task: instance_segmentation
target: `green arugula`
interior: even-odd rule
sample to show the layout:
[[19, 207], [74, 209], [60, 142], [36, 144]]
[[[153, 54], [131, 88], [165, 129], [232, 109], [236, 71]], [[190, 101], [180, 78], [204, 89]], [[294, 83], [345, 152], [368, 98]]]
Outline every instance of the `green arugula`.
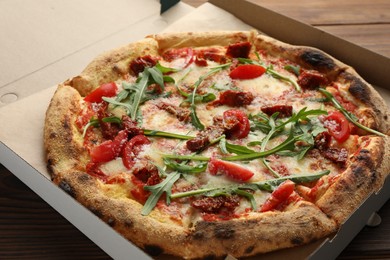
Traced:
[[227, 63], [213, 68], [208, 72], [200, 77], [199, 78], [194, 84], [192, 94], [189, 94], [189, 98], [190, 108], [189, 106], [190, 112], [191, 122], [195, 128], [199, 130], [203, 130], [204, 126], [199, 119], [196, 112], [196, 101], [197, 93], [196, 93], [198, 88], [204, 80], [205, 79], [210, 76], [225, 69], [231, 65], [231, 63]]
[[246, 197], [250, 202], [253, 209], [255, 210], [257, 206], [253, 196], [248, 190], [256, 191], [257, 190], [261, 190], [271, 192], [282, 183], [287, 180], [290, 180], [297, 184], [311, 182], [317, 180], [323, 176], [329, 174], [330, 172], [329, 170], [325, 170], [320, 172], [308, 175], [298, 175], [286, 176], [268, 180], [258, 182], [250, 183], [233, 184], [233, 185], [218, 187], [208, 187], [195, 190], [188, 191], [182, 192], [178, 192], [170, 195], [170, 199], [175, 199], [202, 195], [207, 196], [218, 196], [231, 194], [235, 194]]
[[161, 137], [177, 139], [185, 140], [189, 140], [194, 138], [195, 137], [186, 135], [178, 134], [167, 132], [156, 130], [143, 129], [144, 133], [146, 136], [157, 137]]
[[171, 159], [165, 158], [164, 159], [164, 164], [169, 168], [175, 171], [177, 171], [181, 173], [200, 173], [205, 171], [207, 167], [207, 162], [201, 162], [195, 165], [188, 165], [188, 163], [187, 161], [179, 163]]
[[165, 87], [163, 82], [174, 82], [174, 79], [168, 76], [164, 76], [162, 72], [170, 71], [174, 71], [174, 69], [167, 68], [158, 64], [153, 67], [149, 67], [145, 68], [143, 72], [139, 74], [139, 75], [135, 83], [128, 83], [124, 82], [122, 83], [123, 89], [117, 96], [115, 99], [111, 98], [103, 97], [103, 100], [116, 106], [123, 106], [126, 110], [131, 119], [139, 121], [139, 108], [141, 104], [148, 100], [155, 98], [159, 96], [159, 94], [154, 92], [154, 90], [148, 90], [148, 86], [155, 84], [159, 85], [163, 91]]
[[[100, 124], [99, 120], [94, 118], [91, 118], [87, 124], [85, 125], [83, 131], [82, 136], [84, 139], [87, 129], [92, 126], [93, 127], [98, 127]], [[109, 117], [106, 117], [102, 119], [102, 122], [108, 123], [112, 123], [121, 124], [121, 119], [117, 117], [113, 116]]]
[[355, 115], [354, 115], [345, 109], [331, 93], [326, 90], [322, 88], [319, 88], [319, 90], [327, 99], [333, 103], [334, 107], [340, 111], [349, 121], [358, 127], [364, 130], [373, 134], [380, 135], [378, 136], [386, 137], [386, 135], [378, 131], [374, 130], [359, 123], [358, 120]]
[[[144, 205], [140, 213], [144, 216], [148, 215], [154, 208], [156, 205], [158, 201], [165, 191], [166, 195], [166, 204], [169, 205], [170, 203], [172, 187], [176, 181], [180, 178], [181, 174], [178, 172], [173, 172], [168, 174], [164, 173], [162, 174], [167, 176], [166, 177], [163, 181], [155, 185], [151, 186], [144, 186], [144, 189], [151, 192], [151, 193]], [[161, 168], [158, 169], [161, 170]]]

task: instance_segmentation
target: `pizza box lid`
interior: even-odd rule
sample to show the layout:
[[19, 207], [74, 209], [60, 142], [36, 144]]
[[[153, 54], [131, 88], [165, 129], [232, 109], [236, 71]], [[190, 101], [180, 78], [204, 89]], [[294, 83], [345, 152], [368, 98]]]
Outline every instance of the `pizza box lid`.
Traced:
[[[70, 47], [62, 41], [51, 43], [51, 47], [64, 48], [68, 51], [59, 56], [53, 55], [41, 64], [39, 58], [34, 59], [33, 66], [27, 69], [18, 67], [18, 63], [11, 63], [1, 69], [6, 72], [10, 71], [12, 78], [0, 78], [0, 95], [5, 101], [12, 100], [12, 96], [6, 94], [14, 93], [20, 100], [0, 108], [0, 121], [5, 123], [0, 124], [0, 162], [12, 172], [112, 257], [116, 259], [150, 259], [147, 255], [117, 233], [88, 210], [51, 183], [45, 164], [42, 143], [44, 115], [55, 87], [46, 88], [78, 74], [93, 57], [105, 50], [142, 38], [147, 34], [160, 32], [165, 29], [172, 30], [189, 30], [233, 29], [237, 30], [255, 28], [287, 42], [296, 43], [292, 40], [281, 38], [271, 32], [281, 30], [277, 21], [283, 21], [283, 28], [291, 24], [296, 32], [309, 32], [317, 42], [326, 41], [336, 49], [351, 45], [336, 37], [325, 34], [309, 26], [278, 14], [245, 0], [212, 0], [193, 11], [186, 4], [179, 3], [161, 17], [158, 12], [159, 4], [151, 0], [137, 8], [144, 10], [146, 5], [154, 10], [149, 13], [140, 15], [137, 20], [120, 28], [103, 28], [105, 33], [86, 42], [80, 42]], [[384, 187], [376, 194], [371, 195], [342, 227], [337, 234], [309, 245], [292, 249], [288, 249], [265, 255], [268, 259], [277, 259], [284, 256], [299, 258], [332, 258], [338, 255], [368, 220], [372, 213], [379, 209], [390, 196], [390, 183], [388, 179]], [[344, 50], [351, 55], [357, 52], [373, 62], [388, 68], [388, 59], [357, 46]], [[50, 8], [72, 9], [79, 3], [74, 0], [57, 5], [55, 0]], [[12, 58], [22, 59], [28, 51], [10, 49]], [[389, 85], [389, 77], [382, 77], [382, 82], [372, 81], [370, 74], [368, 80], [384, 88]], [[94, 1], [85, 1], [84, 9], [89, 10], [94, 5], [104, 4], [104, 0]], [[349, 62], [325, 48], [321, 48], [343, 61], [360, 69], [359, 63]], [[273, 23], [257, 23], [258, 16], [273, 19]], [[383, 95], [390, 104], [390, 92], [383, 89]], [[79, 32], [71, 41], [77, 41], [84, 34]], [[300, 42], [297, 44], [317, 46], [314, 42]], [[50, 33], [37, 36], [51, 38]], [[140, 2], [129, 1], [138, 6]], [[5, 17], [7, 11], [0, 11]], [[41, 43], [35, 43], [38, 50]], [[377, 70], [371, 73], [379, 75]], [[40, 8], [47, 8], [45, 3]], [[0, 22], [0, 27], [7, 28]], [[239, 4], [240, 8], [232, 8]], [[236, 17], [245, 21], [240, 21]]]

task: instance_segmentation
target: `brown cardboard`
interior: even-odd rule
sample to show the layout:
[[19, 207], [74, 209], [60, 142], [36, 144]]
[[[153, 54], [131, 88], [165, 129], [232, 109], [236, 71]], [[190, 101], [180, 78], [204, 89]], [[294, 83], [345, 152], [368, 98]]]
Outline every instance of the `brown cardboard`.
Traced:
[[261, 1], [251, 0], [244, 0], [240, 1], [232, 0], [209, 0], [209, 2], [229, 12], [248, 24], [268, 35], [277, 39], [296, 45], [312, 46], [320, 49], [336, 57], [345, 63], [353, 66], [362, 77], [371, 84], [385, 88], [389, 88], [390, 84], [390, 74], [388, 71], [390, 67], [390, 59], [384, 56], [363, 48], [354, 44], [323, 31], [310, 26], [304, 23], [285, 16], [260, 6]]
[[[333, 36], [329, 36], [313, 28], [285, 17], [253, 4], [249, 1], [221, 0], [210, 0], [220, 8], [208, 3], [179, 19], [180, 15], [171, 12], [173, 18], [161, 20], [155, 16], [143, 18], [134, 24], [130, 28], [104, 35], [101, 39], [95, 40], [84, 46], [79, 43], [73, 47], [73, 53], [63, 53], [63, 57], [45, 60], [44, 64], [32, 71], [16, 68], [13, 82], [0, 87], [0, 98], [4, 90], [17, 93], [23, 92], [26, 97], [21, 100], [0, 108], [0, 162], [10, 169], [13, 173], [62, 214], [110, 255], [116, 259], [147, 259], [148, 257], [75, 201], [51, 183], [45, 166], [42, 143], [42, 132], [45, 112], [55, 87], [46, 88], [61, 82], [69, 76], [77, 75], [88, 62], [103, 50], [112, 48], [133, 40], [128, 36], [130, 30], [136, 37], [145, 32], [139, 39], [149, 33], [145, 28], [154, 22], [161, 24], [154, 29], [160, 31], [164, 29], [177, 31], [192, 30], [231, 29], [235, 30], [256, 28], [272, 36], [274, 32], [282, 31], [281, 36], [287, 36], [281, 27], [288, 28], [294, 27], [295, 32], [291, 41], [282, 39], [287, 42], [295, 43], [295, 37], [301, 33], [312, 33], [309, 42], [314, 41], [311, 45], [304, 39], [300, 44], [317, 46], [318, 42], [330, 40], [329, 46], [350, 46], [350, 44]], [[279, 259], [289, 257], [299, 259], [311, 257], [315, 258], [320, 257], [332, 258], [336, 256], [366, 222], [373, 211], [378, 210], [389, 197], [390, 184], [388, 180], [385, 188], [379, 193], [370, 197], [366, 203], [356, 213], [343, 227], [338, 234], [303, 247], [283, 250], [262, 256], [266, 259]], [[386, 68], [387, 61], [376, 55], [357, 46], [346, 50], [353, 52], [346, 57], [357, 55], [376, 62]], [[375, 81], [380, 86], [384, 88], [388, 87], [389, 80], [384, 77]], [[250, 25], [246, 24], [222, 9], [229, 10], [237, 16], [249, 21]], [[346, 62], [345, 57], [334, 55], [339, 59], [354, 66], [360, 67], [360, 59], [355, 64]], [[390, 91], [383, 89], [384, 96], [390, 104]], [[12, 70], [16, 64], [10, 64], [2, 69]], [[31, 91], [31, 82], [39, 82], [35, 85]], [[41, 89], [45, 89], [37, 94], [29, 95]], [[171, 21], [168, 29], [166, 20]], [[265, 22], [260, 19], [273, 22]]]

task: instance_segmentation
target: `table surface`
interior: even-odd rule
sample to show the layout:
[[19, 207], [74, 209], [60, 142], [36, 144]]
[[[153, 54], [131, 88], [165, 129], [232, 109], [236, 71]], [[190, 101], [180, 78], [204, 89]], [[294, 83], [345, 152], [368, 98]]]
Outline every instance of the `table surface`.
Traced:
[[[0, 259], [109, 259], [110, 257], [105, 253], [13, 175], [0, 163]], [[324, 1], [318, 0], [256, 0], [263, 6], [302, 21], [388, 57], [390, 57], [390, 0], [345, 0], [341, 1], [331, 0]], [[355, 238], [341, 254], [337, 259], [390, 259], [390, 200], [378, 211], [382, 219], [381, 225], [375, 228], [365, 227]], [[196, 7], [207, 1], [204, 0], [183, 0], [183, 2]]]

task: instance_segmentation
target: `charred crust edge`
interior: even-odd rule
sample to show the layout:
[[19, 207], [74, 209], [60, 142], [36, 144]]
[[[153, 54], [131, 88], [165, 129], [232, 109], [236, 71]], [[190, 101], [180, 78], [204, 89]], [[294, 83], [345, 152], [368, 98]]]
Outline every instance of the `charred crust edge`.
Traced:
[[72, 197], [74, 198], [76, 197], [76, 193], [74, 189], [67, 181], [63, 180], [61, 180], [58, 185], [59, 189], [60, 188]]
[[145, 245], [144, 248], [145, 252], [151, 256], [157, 256], [161, 255], [164, 251], [160, 246], [156, 245]]
[[335, 66], [336, 66], [334, 62], [331, 58], [319, 51], [315, 50], [303, 50], [301, 54], [300, 53], [300, 58], [306, 63], [310, 65], [315, 69], [319, 70], [320, 71], [329, 71], [334, 70]]

